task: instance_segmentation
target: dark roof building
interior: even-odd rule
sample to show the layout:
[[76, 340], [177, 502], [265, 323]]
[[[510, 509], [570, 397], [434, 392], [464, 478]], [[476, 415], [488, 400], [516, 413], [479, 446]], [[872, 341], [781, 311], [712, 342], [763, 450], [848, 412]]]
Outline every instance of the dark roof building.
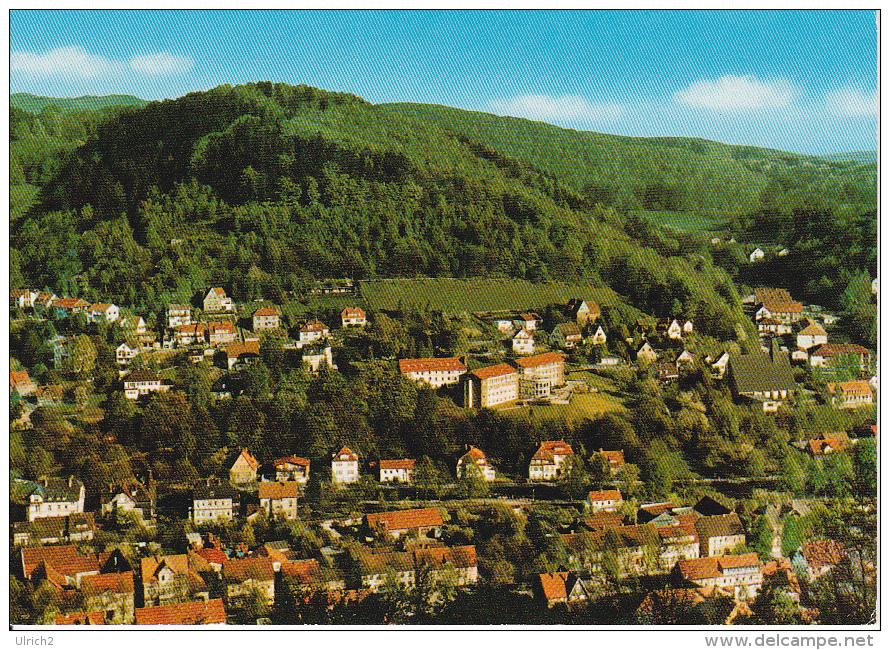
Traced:
[[771, 357], [763, 352], [731, 358], [729, 362], [730, 382], [736, 395], [760, 401], [780, 400], [786, 398], [788, 394], [798, 388], [793, 376], [793, 372], [789, 362], [784, 356], [777, 356]]

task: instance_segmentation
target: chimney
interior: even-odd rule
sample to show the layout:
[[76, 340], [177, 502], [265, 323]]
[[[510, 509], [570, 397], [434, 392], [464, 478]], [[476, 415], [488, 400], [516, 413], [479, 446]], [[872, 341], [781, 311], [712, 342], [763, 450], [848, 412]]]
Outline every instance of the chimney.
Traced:
[[73, 475], [69, 475], [68, 482], [68, 486], [69, 488], [73, 486]]

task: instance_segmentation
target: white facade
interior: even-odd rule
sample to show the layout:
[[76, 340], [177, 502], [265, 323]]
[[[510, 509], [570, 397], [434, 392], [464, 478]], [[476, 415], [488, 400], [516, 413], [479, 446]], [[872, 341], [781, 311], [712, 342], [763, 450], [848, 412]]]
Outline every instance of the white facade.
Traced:
[[332, 476], [334, 484], [343, 485], [358, 482], [359, 476], [358, 457], [348, 449], [345, 448], [335, 455], [332, 461]]
[[191, 311], [189, 305], [178, 305], [173, 304], [168, 305], [167, 318], [169, 328], [173, 329], [180, 325], [186, 325], [191, 324]]
[[534, 336], [526, 329], [522, 329], [512, 338], [512, 348], [514, 353], [518, 354], [529, 355], [534, 353], [535, 349]]
[[116, 359], [118, 364], [127, 364], [140, 353], [138, 347], [132, 348], [126, 343], [123, 343], [116, 348]]

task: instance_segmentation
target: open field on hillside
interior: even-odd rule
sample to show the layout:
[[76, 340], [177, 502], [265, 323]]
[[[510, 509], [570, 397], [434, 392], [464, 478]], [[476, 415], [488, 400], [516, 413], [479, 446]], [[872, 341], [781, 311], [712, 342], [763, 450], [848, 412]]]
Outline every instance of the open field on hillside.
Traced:
[[398, 309], [400, 302], [404, 308], [410, 305], [457, 313], [542, 308], [550, 304], [564, 304], [573, 297], [580, 297], [604, 305], [615, 304], [621, 300], [611, 289], [589, 282], [533, 284], [522, 280], [502, 278], [484, 278], [467, 280], [446, 278], [440, 279], [397, 279], [360, 282], [360, 294], [372, 310], [390, 311]]

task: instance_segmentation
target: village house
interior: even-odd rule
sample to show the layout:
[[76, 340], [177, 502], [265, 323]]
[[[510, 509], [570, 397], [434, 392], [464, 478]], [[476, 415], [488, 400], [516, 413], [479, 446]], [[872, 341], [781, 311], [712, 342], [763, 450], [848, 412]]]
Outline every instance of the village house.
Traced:
[[817, 323], [810, 323], [797, 334], [796, 340], [798, 348], [808, 350], [814, 347], [826, 344], [828, 343], [828, 336], [825, 330]]
[[402, 484], [411, 483], [413, 479], [415, 464], [415, 460], [411, 459], [402, 459], [398, 460], [379, 460], [379, 481], [382, 483], [400, 483]]
[[222, 344], [231, 343], [235, 341], [238, 333], [235, 324], [229, 321], [214, 321], [206, 324], [206, 329], [208, 337], [208, 341], [211, 346], [216, 346]]
[[607, 336], [605, 331], [602, 326], [598, 326], [594, 334], [589, 337], [588, 338], [587, 342], [593, 345], [599, 345], [607, 343]]
[[255, 341], [243, 342], [232, 342], [223, 346], [221, 351], [225, 357], [226, 363], [226, 368], [229, 370], [245, 368], [256, 361], [260, 359], [260, 350], [259, 343]]
[[512, 337], [512, 349], [515, 354], [520, 355], [529, 355], [534, 353], [535, 347], [534, 335], [529, 331], [525, 329], [521, 329]]
[[128, 343], [124, 342], [116, 348], [116, 360], [118, 364], [127, 365], [134, 358], [140, 354], [138, 346], [131, 347]]
[[594, 453], [594, 457], [599, 456], [603, 461], [609, 472], [612, 476], [616, 476], [624, 466], [625, 463], [623, 450], [613, 451], [604, 450], [600, 449], [598, 454]]
[[564, 355], [557, 352], [550, 352], [516, 360], [515, 363], [518, 369], [519, 377], [520, 396], [524, 399], [537, 399], [549, 397], [552, 388], [564, 385]]
[[676, 319], [672, 319], [670, 320], [663, 320], [658, 323], [657, 330], [665, 334], [669, 339], [676, 340], [681, 340], [684, 332], [684, 326]]
[[604, 490], [600, 491], [592, 491], [588, 493], [586, 504], [591, 512], [615, 512], [619, 510], [624, 502], [623, 498], [619, 490]]
[[371, 531], [378, 530], [395, 538], [411, 533], [419, 537], [427, 536], [429, 533], [440, 530], [444, 523], [441, 512], [438, 508], [424, 508], [378, 513], [369, 513], [363, 516], [363, 525]]
[[576, 347], [582, 343], [583, 337], [577, 323], [565, 323], [557, 324], [554, 328], [551, 336], [556, 345], [562, 348], [572, 348]]
[[345, 582], [342, 575], [339, 571], [322, 566], [316, 559], [310, 559], [288, 560], [283, 553], [271, 551], [269, 557], [281, 562], [281, 574], [287, 578], [287, 584], [292, 588], [295, 595], [304, 599], [316, 592], [325, 592], [329, 594], [337, 592], [343, 592], [346, 588]]
[[208, 587], [202, 574], [213, 571], [206, 560], [191, 551], [185, 554], [142, 558], [140, 562], [144, 606], [155, 607], [175, 603], [181, 603], [196, 600], [208, 600], [209, 594]]
[[105, 516], [117, 512], [123, 512], [132, 513], [146, 522], [155, 520], [155, 495], [153, 489], [149, 489], [137, 480], [131, 480], [125, 482], [109, 484], [107, 489], [100, 495], [101, 511]]
[[421, 548], [414, 551], [415, 570], [419, 573], [428, 571], [428, 577], [432, 583], [444, 582], [452, 586], [459, 586], [476, 583], [478, 579], [478, 573], [477, 558], [475, 546], [470, 545], [466, 546]]
[[415, 585], [415, 577], [416, 573], [413, 553], [396, 551], [386, 548], [374, 548], [356, 547], [349, 550], [351, 562], [360, 578], [362, 587], [373, 592], [378, 592], [391, 581], [407, 589], [412, 589]]
[[805, 542], [792, 555], [791, 562], [797, 573], [804, 575], [810, 583], [814, 582], [829, 572], [844, 560], [844, 547], [838, 541], [827, 539], [817, 539]]
[[425, 382], [434, 388], [458, 383], [468, 369], [458, 358], [430, 358], [426, 359], [399, 359], [399, 371], [407, 378], [413, 381]]
[[280, 323], [281, 313], [276, 309], [268, 307], [262, 307], [254, 312], [252, 319], [254, 331], [277, 329], [280, 327]]
[[48, 477], [44, 476], [39, 479], [29, 495], [29, 500], [27, 508], [27, 518], [29, 522], [46, 517], [61, 517], [84, 512], [85, 490], [83, 483], [73, 476], [66, 477]]
[[265, 596], [267, 604], [271, 606], [274, 602], [275, 592], [275, 574], [280, 569], [281, 563], [266, 557], [262, 556], [228, 560], [222, 568], [222, 580], [226, 587], [225, 598], [226, 604], [231, 607], [239, 607], [257, 590]]
[[794, 393], [798, 388], [788, 359], [781, 355], [770, 356], [763, 353], [755, 353], [731, 358], [728, 365], [729, 381], [737, 398], [743, 398], [762, 403], [763, 411], [775, 411], [781, 403]]
[[91, 305], [87, 312], [88, 317], [94, 322], [102, 322], [111, 323], [116, 321], [119, 319], [120, 313], [119, 308], [113, 304], [108, 304], [101, 303]]
[[798, 321], [802, 318], [804, 309], [802, 304], [794, 300], [787, 290], [774, 288], [762, 287], [755, 289], [754, 293], [746, 297], [742, 301], [746, 308], [752, 310], [755, 316], [754, 320], [758, 321], [764, 318], [772, 318], [785, 325], [789, 326]]
[[589, 572], [567, 571], [562, 571], [551, 573], [539, 574], [534, 586], [535, 596], [547, 603], [548, 609], [552, 609], [557, 604], [564, 604], [570, 609], [576, 609], [587, 605], [608, 592], [605, 582], [601, 577], [593, 577]]
[[80, 586], [84, 600], [84, 609], [88, 611], [104, 611], [106, 624], [132, 624], [134, 620], [135, 594], [133, 571], [128, 571], [121, 573], [111, 573], [96, 575], [84, 576]]
[[764, 251], [758, 247], [753, 250], [748, 256], [749, 262], [753, 263], [759, 261], [763, 259], [765, 255]]
[[357, 482], [359, 478], [358, 455], [345, 446], [332, 456], [332, 475], [334, 483], [338, 485], [344, 485]]
[[706, 517], [701, 517], [695, 521], [695, 527], [700, 543], [700, 557], [707, 557], [720, 556], [732, 551], [746, 542], [745, 531], [740, 519], [735, 512], [730, 514]]
[[144, 608], [136, 608], [135, 613], [135, 621], [137, 625], [175, 625], [179, 626], [196, 625], [226, 625], [226, 614], [224, 604], [220, 598], [214, 600], [182, 603]]
[[174, 326], [174, 340], [177, 346], [188, 346], [197, 343], [202, 343], [206, 341], [206, 332], [204, 323], [192, 323]]
[[717, 587], [732, 588], [737, 598], [754, 598], [763, 581], [762, 567], [756, 553], [735, 556], [707, 557], [678, 561], [674, 570], [676, 575], [700, 587]]
[[310, 373], [317, 373], [323, 365], [329, 368], [336, 368], [333, 362], [332, 349], [330, 345], [313, 344], [302, 348], [302, 355], [301, 360], [307, 367]]
[[873, 369], [873, 355], [871, 351], [859, 345], [847, 343], [830, 343], [821, 345], [810, 352], [810, 365], [814, 367], [835, 369], [839, 360], [847, 358], [854, 358], [858, 359], [861, 372]]
[[294, 481], [304, 485], [308, 482], [310, 466], [310, 460], [305, 458], [293, 456], [289, 456], [278, 459], [274, 461], [275, 477], [277, 481]]
[[465, 473], [465, 467], [471, 463], [475, 464], [481, 473], [481, 475], [486, 481], [490, 482], [495, 480], [496, 472], [488, 463], [484, 453], [480, 450], [470, 445], [469, 450], [457, 461], [457, 474], [458, 478], [463, 478]]
[[16, 390], [20, 396], [25, 397], [34, 393], [38, 388], [37, 384], [33, 381], [25, 370], [20, 371], [10, 371], [10, 390]]
[[638, 361], [641, 360], [651, 362], [653, 362], [657, 359], [658, 355], [648, 342], [647, 340], [637, 352], [636, 357]]
[[677, 561], [685, 559], [692, 559], [700, 557], [700, 542], [695, 526], [696, 514], [674, 516], [670, 524], [663, 526], [656, 526], [656, 531], [660, 539], [660, 558], [663, 568], [673, 567]]
[[174, 329], [181, 325], [186, 325], [191, 324], [191, 310], [189, 304], [169, 304], [167, 308], [167, 320], [168, 328]]
[[257, 482], [257, 471], [260, 465], [254, 456], [249, 453], [246, 449], [242, 449], [229, 471], [229, 476], [231, 481], [236, 484], [245, 484]]
[[867, 381], [861, 380], [847, 381], [827, 384], [826, 387], [829, 393], [832, 394], [832, 402], [837, 408], [845, 409], [856, 408], [872, 404], [873, 400], [872, 388]]
[[726, 352], [723, 352], [716, 360], [711, 363], [711, 367], [717, 377], [722, 378], [725, 373], [730, 359], [730, 355]]
[[562, 476], [566, 460], [574, 454], [571, 447], [563, 441], [545, 441], [540, 443], [539, 447], [529, 463], [529, 480], [556, 480]]
[[365, 311], [359, 307], [346, 307], [341, 313], [341, 324], [342, 328], [357, 327], [363, 327], [367, 324], [367, 320]]
[[497, 318], [492, 321], [497, 330], [503, 333], [508, 333], [512, 331], [513, 327], [513, 321], [508, 318]]
[[81, 313], [85, 314], [92, 304], [82, 299], [66, 297], [54, 301], [52, 306], [56, 319], [66, 318]]
[[678, 369], [682, 367], [688, 367], [695, 364], [695, 357], [688, 349], [684, 349], [681, 353], [677, 358], [675, 364]]
[[304, 346], [328, 337], [330, 336], [330, 332], [329, 328], [318, 320], [311, 320], [302, 325], [299, 331], [299, 345]]
[[88, 541], [94, 538], [96, 528], [93, 513], [77, 513], [61, 517], [46, 517], [37, 519], [31, 522], [17, 522], [12, 525], [13, 546], [19, 546], [35, 544], [43, 545], [68, 543]]
[[536, 331], [539, 318], [536, 314], [530, 313], [522, 313], [513, 322], [513, 326], [517, 329], [524, 329], [530, 332]]
[[203, 310], [206, 312], [221, 312], [234, 310], [234, 304], [231, 298], [228, 298], [224, 289], [220, 287], [210, 288], [203, 301]]
[[466, 408], [490, 408], [497, 405], [517, 400], [519, 396], [519, 375], [516, 369], [506, 364], [500, 364], [477, 369], [467, 374], [464, 395]]
[[79, 587], [83, 577], [100, 574], [100, 563], [95, 556], [82, 554], [74, 544], [60, 546], [28, 547], [21, 549], [23, 576], [25, 580], [32, 580], [36, 582], [43, 579], [50, 579], [57, 587]]
[[595, 322], [601, 315], [600, 307], [595, 303], [577, 298], [573, 298], [566, 304], [566, 315], [574, 320], [579, 327], [583, 327], [591, 322]]
[[205, 523], [219, 521], [230, 521], [234, 519], [240, 507], [240, 496], [238, 490], [230, 485], [221, 484], [217, 485], [198, 486], [193, 489], [192, 498], [192, 520], [195, 525], [201, 525]]
[[10, 307], [16, 307], [20, 309], [33, 309], [35, 300], [39, 294], [39, 292], [28, 289], [19, 289], [10, 292]]
[[296, 519], [298, 511], [298, 501], [302, 488], [296, 481], [259, 482], [258, 487], [258, 495], [261, 507], [270, 520], [280, 515], [288, 519]]
[[133, 371], [123, 379], [125, 396], [129, 399], [136, 399], [152, 392], [164, 391], [168, 391], [173, 387], [169, 384], [163, 384], [160, 378], [155, 371], [145, 368], [141, 368]]

